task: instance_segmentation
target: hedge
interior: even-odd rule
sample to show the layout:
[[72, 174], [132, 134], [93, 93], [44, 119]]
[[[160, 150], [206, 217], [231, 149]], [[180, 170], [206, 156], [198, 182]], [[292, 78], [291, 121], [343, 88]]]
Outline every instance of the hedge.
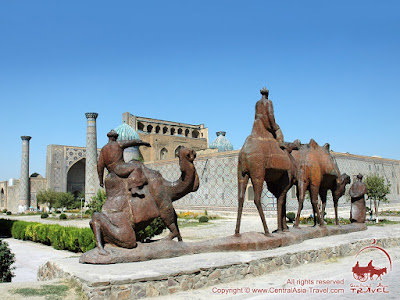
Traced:
[[[31, 222], [5, 219], [0, 219], [0, 235], [7, 236], [11, 236], [16, 239], [28, 240], [52, 246], [56, 249], [61, 250], [66, 250], [74, 252], [85, 252], [95, 248], [96, 245], [94, 236], [92, 230], [89, 228], [67, 227], [56, 224], [52, 225], [35, 222]], [[152, 223], [143, 230], [136, 232], [136, 237], [138, 241], [142, 242], [152, 237], [161, 233], [165, 229], [165, 225], [160, 218], [155, 218]]]
[[39, 223], [5, 219], [0, 219], [0, 234], [6, 236], [11, 236], [14, 238], [24, 240], [28, 240], [52, 246], [56, 249], [61, 250], [66, 250], [74, 252], [85, 252], [94, 248], [96, 244], [92, 230], [89, 228], [65, 227], [57, 224], [51, 225]]

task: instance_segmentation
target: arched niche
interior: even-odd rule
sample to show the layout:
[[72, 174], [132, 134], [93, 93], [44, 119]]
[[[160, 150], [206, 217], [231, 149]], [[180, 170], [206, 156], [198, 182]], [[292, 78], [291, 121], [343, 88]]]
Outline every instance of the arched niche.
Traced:
[[168, 150], [166, 148], [162, 148], [160, 152], [160, 160], [164, 160], [167, 159]]
[[85, 191], [85, 168], [86, 160], [87, 159], [83, 158], [76, 162], [68, 169], [67, 174], [67, 192], [73, 193], [72, 194], [76, 197], [77, 197], [79, 193], [84, 193]]

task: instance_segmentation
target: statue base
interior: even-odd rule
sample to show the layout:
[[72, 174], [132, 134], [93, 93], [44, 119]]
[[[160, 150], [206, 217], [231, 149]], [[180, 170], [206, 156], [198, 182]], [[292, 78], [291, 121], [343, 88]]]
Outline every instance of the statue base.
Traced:
[[109, 264], [133, 262], [144, 261], [163, 258], [168, 258], [192, 254], [214, 252], [237, 251], [256, 251], [272, 249], [293, 244], [301, 243], [304, 240], [359, 231], [366, 230], [367, 226], [364, 224], [355, 223], [346, 225], [336, 226], [290, 228], [289, 232], [277, 233], [273, 233], [270, 238], [261, 233], [253, 232], [242, 233], [240, 236], [231, 236], [191, 243], [180, 242], [168, 240], [163, 240], [146, 243], [138, 243], [137, 247], [132, 249], [128, 249], [117, 247], [107, 244], [105, 248], [109, 255], [101, 255], [96, 248], [85, 253], [80, 258], [79, 263], [96, 264]]
[[[332, 258], [348, 256], [355, 256], [360, 250], [373, 242], [385, 248], [396, 247], [400, 246], [400, 225], [381, 226], [372, 226], [365, 230], [365, 226], [352, 225], [341, 226], [343, 233], [350, 227], [355, 231], [358, 227], [359, 231], [346, 234], [335, 235], [337, 226], [329, 226], [334, 231], [329, 231], [332, 235], [324, 237], [306, 240], [301, 243], [264, 251], [235, 251], [206, 253], [154, 260], [144, 261], [133, 263], [100, 265], [79, 263], [79, 257], [74, 257], [49, 261], [38, 269], [38, 280], [49, 280], [57, 278], [69, 279], [74, 281], [82, 287], [84, 293], [91, 299], [137, 299], [149, 297], [168, 295], [178, 292], [192, 290], [227, 283], [265, 274], [269, 274], [281, 269], [291, 269], [303, 264], [325, 261]], [[307, 228], [303, 228], [299, 231], [309, 230]], [[243, 234], [242, 239], [249, 235]], [[349, 275], [352, 269], [348, 269]]]

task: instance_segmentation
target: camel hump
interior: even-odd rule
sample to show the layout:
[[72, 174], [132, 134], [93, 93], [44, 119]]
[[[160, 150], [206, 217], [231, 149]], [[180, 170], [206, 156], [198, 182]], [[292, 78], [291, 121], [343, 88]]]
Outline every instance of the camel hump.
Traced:
[[319, 146], [317, 142], [313, 139], [311, 139], [309, 143], [309, 144], [313, 149], [317, 149]]

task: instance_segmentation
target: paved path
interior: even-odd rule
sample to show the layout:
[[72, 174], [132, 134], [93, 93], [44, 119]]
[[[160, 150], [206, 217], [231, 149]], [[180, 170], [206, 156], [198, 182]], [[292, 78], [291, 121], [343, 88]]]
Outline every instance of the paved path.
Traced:
[[16, 276], [12, 279], [12, 282], [30, 282], [37, 281], [37, 273], [38, 267], [44, 264], [49, 260], [70, 257], [80, 255], [67, 251], [57, 250], [49, 246], [46, 246], [41, 244], [28, 241], [24, 241], [11, 238], [4, 238], [3, 240], [8, 242], [11, 250], [16, 256], [16, 262], [13, 266], [17, 267], [14, 271]]

